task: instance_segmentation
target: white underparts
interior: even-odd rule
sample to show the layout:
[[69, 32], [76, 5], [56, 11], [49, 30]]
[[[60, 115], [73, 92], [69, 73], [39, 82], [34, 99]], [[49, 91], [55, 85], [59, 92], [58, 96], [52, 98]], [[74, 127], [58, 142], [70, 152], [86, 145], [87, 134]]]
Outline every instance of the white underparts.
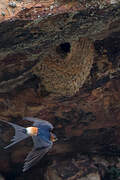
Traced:
[[32, 135], [32, 127], [28, 127], [27, 129], [26, 127], [26, 131], [28, 135]]
[[27, 130], [26, 131], [28, 135], [32, 136], [37, 135], [37, 132], [38, 128], [36, 127], [29, 127], [25, 129]]

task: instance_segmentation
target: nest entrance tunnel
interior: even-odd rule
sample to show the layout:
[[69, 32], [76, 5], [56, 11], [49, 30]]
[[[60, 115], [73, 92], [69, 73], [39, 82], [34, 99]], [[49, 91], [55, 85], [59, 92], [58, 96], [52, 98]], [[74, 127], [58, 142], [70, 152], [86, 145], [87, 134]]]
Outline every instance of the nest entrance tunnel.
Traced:
[[57, 45], [56, 51], [59, 55], [63, 56], [67, 56], [68, 52], [69, 54], [71, 50], [71, 44], [68, 42], [64, 42], [66, 43], [61, 43], [58, 47]]

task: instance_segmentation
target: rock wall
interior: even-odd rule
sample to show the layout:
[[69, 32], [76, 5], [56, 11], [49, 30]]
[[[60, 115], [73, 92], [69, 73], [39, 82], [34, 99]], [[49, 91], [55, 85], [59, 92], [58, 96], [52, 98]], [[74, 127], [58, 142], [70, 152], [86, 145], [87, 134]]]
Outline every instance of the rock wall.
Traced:
[[18, 180], [27, 179], [32, 179], [59, 180], [65, 179], [70, 180], [80, 179], [81, 180], [91, 180], [95, 179], [99, 180], [112, 179], [118, 179], [120, 171], [119, 159], [120, 149], [120, 123], [119, 119], [120, 109], [120, 82], [119, 78], [120, 74], [120, 6], [119, 1], [98, 0], [90, 1], [86, 0], [82, 1], [71, 0], [65, 2], [61, 0], [55, 1], [8, 1], [0, 1], [1, 16], [0, 17], [0, 98], [0, 118], [9, 121], [25, 126], [30, 124], [22, 120], [22, 117], [27, 116], [36, 117], [50, 121], [55, 126], [54, 130], [59, 140], [45, 158], [28, 172], [22, 174], [21, 170], [26, 154], [32, 149], [32, 141], [29, 139], [20, 143], [7, 151], [2, 148], [9, 143], [14, 133], [13, 129], [5, 123], [0, 123], [0, 172], [5, 179], [14, 179]]

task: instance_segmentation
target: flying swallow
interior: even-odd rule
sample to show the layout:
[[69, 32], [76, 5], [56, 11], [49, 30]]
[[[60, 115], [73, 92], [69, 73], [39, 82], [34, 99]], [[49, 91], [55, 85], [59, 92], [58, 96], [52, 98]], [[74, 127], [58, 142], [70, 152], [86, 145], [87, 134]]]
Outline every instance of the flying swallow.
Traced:
[[30, 168], [38, 162], [52, 147], [54, 141], [55, 142], [57, 140], [56, 135], [52, 133], [53, 127], [53, 126], [50, 122], [36, 118], [28, 117], [24, 117], [23, 120], [27, 120], [33, 122], [33, 125], [30, 127], [25, 128], [23, 127], [10, 122], [7, 122], [3, 120], [0, 120], [1, 121], [2, 121], [9, 124], [10, 125], [15, 129], [15, 134], [13, 138], [12, 140], [11, 138], [12, 143], [5, 147], [3, 148], [6, 149], [23, 140], [31, 136], [33, 141], [33, 148], [31, 152], [30, 151], [25, 160], [25, 162], [23, 168], [23, 172], [27, 171]]

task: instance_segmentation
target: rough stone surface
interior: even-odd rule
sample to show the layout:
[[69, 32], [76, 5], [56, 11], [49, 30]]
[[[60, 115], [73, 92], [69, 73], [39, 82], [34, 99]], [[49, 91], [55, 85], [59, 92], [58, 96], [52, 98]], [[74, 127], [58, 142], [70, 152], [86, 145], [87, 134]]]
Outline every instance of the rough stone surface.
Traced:
[[101, 0], [69, 0], [65, 1], [61, 0], [34, 1], [20, 0], [15, 1], [16, 7], [10, 7], [8, 0], [0, 1], [0, 103], [0, 118], [9, 121], [19, 124], [26, 127], [31, 124], [22, 120], [22, 117], [27, 116], [36, 117], [50, 121], [55, 127], [54, 131], [59, 140], [56, 143], [51, 151], [37, 165], [23, 175], [21, 171], [25, 157], [32, 148], [32, 141], [29, 139], [22, 142], [6, 151], [2, 148], [11, 142], [9, 141], [14, 134], [13, 128], [4, 123], [0, 123], [0, 174], [7, 180], [11, 179], [14, 180], [33, 180], [33, 178], [37, 180], [62, 180], [89, 180], [93, 179], [100, 180], [118, 180], [120, 177], [120, 80], [120, 6], [119, 1]]
[[[70, 180], [97, 180], [113, 178], [115, 179], [119, 173], [118, 173], [120, 169], [116, 168], [115, 166], [115, 160], [111, 159], [113, 158], [108, 159], [104, 156], [91, 156], [77, 154], [77, 156], [72, 157], [61, 161], [60, 159], [56, 161], [48, 168], [46, 173], [45, 176], [45, 180], [61, 180], [65, 179]], [[114, 165], [111, 166], [109, 165], [113, 163], [114, 163]], [[105, 174], [106, 171], [106, 176]]]

